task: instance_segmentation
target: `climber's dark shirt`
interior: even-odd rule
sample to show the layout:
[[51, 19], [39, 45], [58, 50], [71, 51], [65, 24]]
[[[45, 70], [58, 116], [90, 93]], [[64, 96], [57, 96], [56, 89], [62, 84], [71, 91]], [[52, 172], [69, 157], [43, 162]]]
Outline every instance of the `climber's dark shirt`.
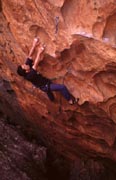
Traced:
[[38, 72], [32, 68], [33, 62], [33, 60], [28, 58], [27, 59], [25, 63], [25, 64], [30, 66], [31, 69], [30, 72], [26, 73], [25, 79], [31, 82], [34, 86], [42, 88], [40, 87], [42, 87], [51, 82], [50, 81], [50, 80], [40, 74], [36, 73]]

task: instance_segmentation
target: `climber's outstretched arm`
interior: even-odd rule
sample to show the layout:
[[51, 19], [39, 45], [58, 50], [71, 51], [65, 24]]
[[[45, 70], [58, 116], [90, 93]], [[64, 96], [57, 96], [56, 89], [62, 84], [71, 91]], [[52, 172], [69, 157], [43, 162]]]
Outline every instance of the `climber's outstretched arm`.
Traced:
[[45, 46], [40, 45], [38, 49], [38, 52], [34, 62], [34, 64], [32, 68], [36, 70], [37, 70], [38, 65], [41, 60], [41, 55], [45, 48]]
[[34, 38], [32, 46], [29, 52], [28, 58], [32, 59], [32, 55], [33, 55], [35, 48], [39, 43], [39, 38]]

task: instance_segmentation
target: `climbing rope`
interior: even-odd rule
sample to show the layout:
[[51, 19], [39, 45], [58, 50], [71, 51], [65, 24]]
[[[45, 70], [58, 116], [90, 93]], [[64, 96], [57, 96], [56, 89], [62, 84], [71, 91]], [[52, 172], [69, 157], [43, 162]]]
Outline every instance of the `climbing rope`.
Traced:
[[59, 16], [56, 16], [55, 19], [55, 34], [56, 36], [58, 32], [59, 20]]

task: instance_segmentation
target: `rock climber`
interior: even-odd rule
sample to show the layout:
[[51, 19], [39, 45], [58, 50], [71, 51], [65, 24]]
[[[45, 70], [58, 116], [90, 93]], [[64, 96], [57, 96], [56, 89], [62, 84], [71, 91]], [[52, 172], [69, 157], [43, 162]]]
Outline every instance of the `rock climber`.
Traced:
[[[40, 43], [39, 38], [34, 38], [33, 44], [28, 56], [24, 64], [18, 66], [17, 71], [17, 72], [19, 75], [25, 77], [23, 78], [29, 81], [36, 87], [47, 93], [48, 96], [51, 101], [53, 101], [55, 100], [54, 96], [53, 91], [59, 91], [63, 96], [69, 103], [70, 104], [75, 104], [77, 100], [77, 99], [72, 96], [65, 85], [63, 84], [58, 84], [54, 83], [49, 79], [45, 77], [39, 73], [37, 71], [38, 65], [41, 60], [41, 56], [43, 53], [45, 49], [45, 46]], [[38, 46], [38, 50], [37, 55], [34, 62], [33, 61], [32, 56], [34, 52], [34, 51], [37, 46]]]

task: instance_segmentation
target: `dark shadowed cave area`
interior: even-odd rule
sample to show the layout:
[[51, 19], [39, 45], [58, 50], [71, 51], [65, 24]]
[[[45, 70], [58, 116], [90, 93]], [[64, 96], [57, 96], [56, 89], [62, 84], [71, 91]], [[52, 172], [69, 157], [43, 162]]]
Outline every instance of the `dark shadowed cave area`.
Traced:
[[[98, 157], [92, 158], [86, 155], [83, 156], [84, 152], [78, 158], [71, 162], [60, 154], [55, 151], [53, 146], [48, 143], [42, 133], [38, 131], [37, 127], [34, 125], [27, 122], [25, 118], [20, 117], [18, 122], [17, 119], [19, 117], [12, 117], [17, 113], [13, 110], [11, 111], [9, 103], [4, 99], [1, 98], [0, 101], [0, 160], [1, 158], [0, 165], [0, 174], [1, 180], [13, 180], [17, 179], [22, 180], [60, 180], [58, 179], [65, 180], [115, 180], [116, 176], [116, 172], [115, 170], [116, 164], [109, 160]], [[6, 112], [4, 113], [5, 108]], [[11, 92], [10, 95], [11, 97]]]

